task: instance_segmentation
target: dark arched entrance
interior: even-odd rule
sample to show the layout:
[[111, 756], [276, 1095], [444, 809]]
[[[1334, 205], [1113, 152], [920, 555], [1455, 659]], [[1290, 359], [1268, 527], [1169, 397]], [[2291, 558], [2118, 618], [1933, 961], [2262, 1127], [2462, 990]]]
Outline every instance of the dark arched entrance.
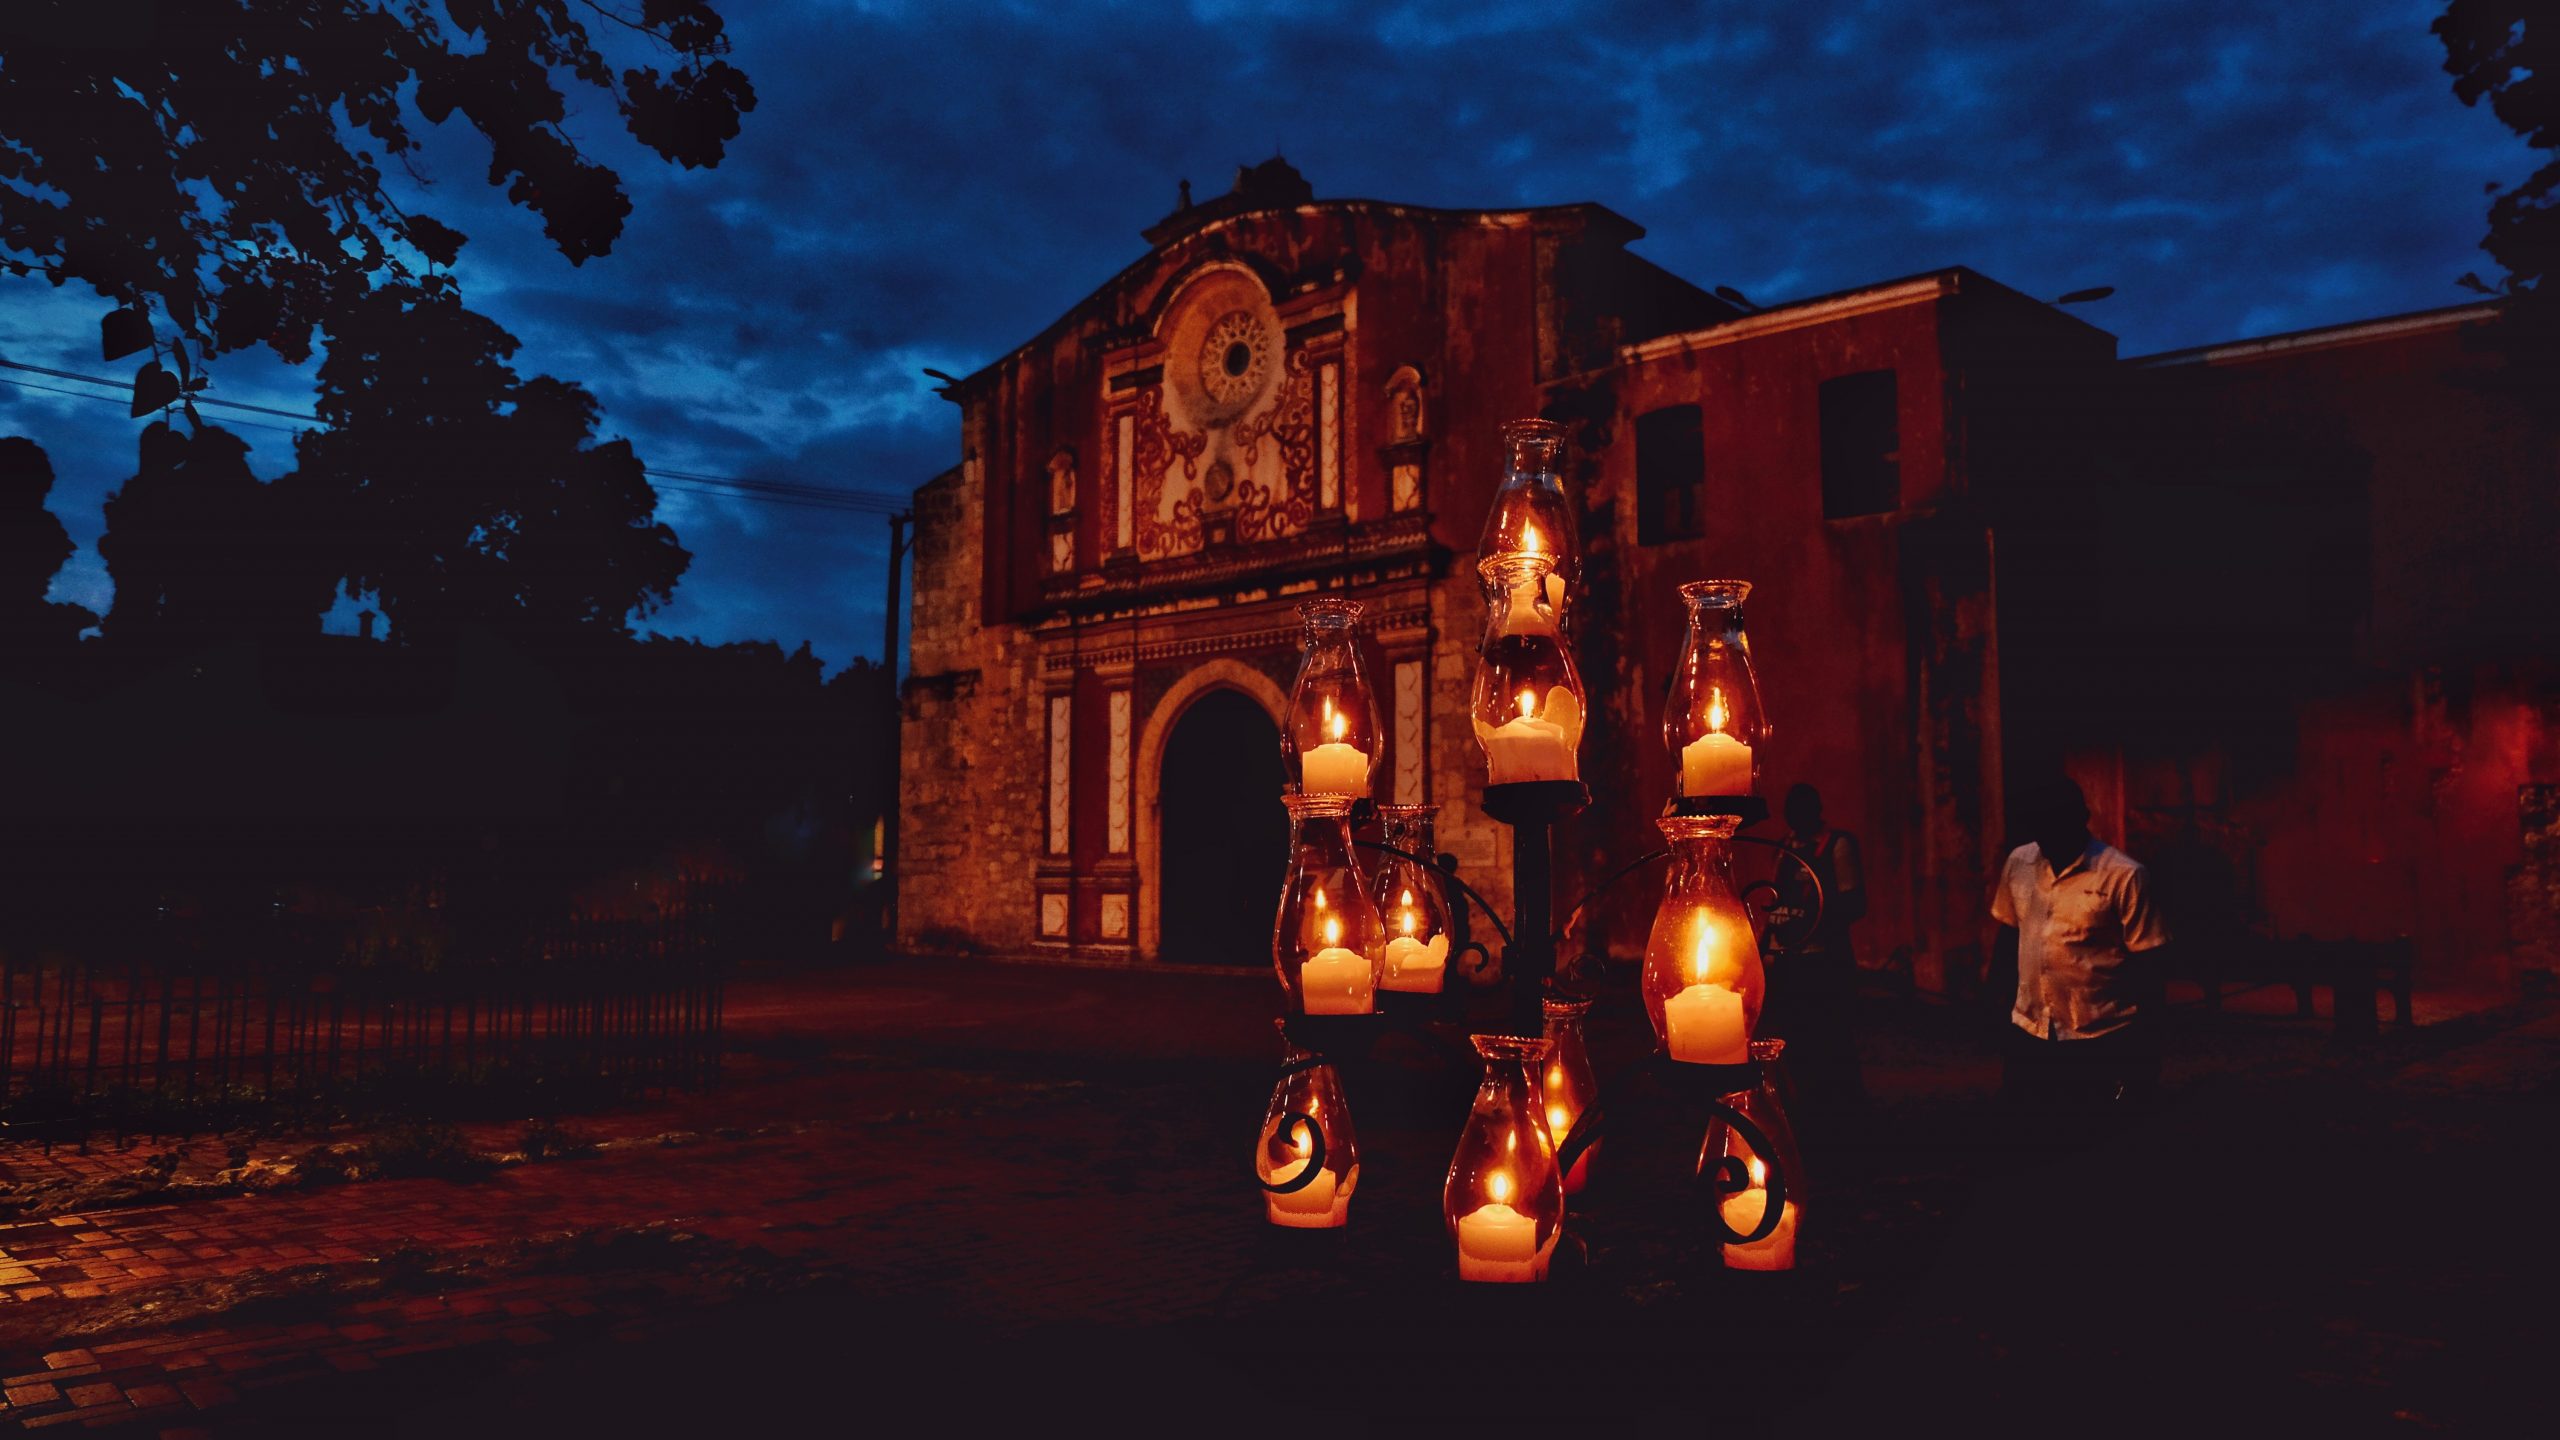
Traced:
[[1161, 823], [1160, 956], [1167, 961], [1250, 965], [1266, 962], [1288, 847], [1287, 819], [1280, 802], [1284, 778], [1277, 728], [1257, 702], [1236, 690], [1216, 689], [1204, 693], [1179, 716], [1164, 746], [1159, 787]]

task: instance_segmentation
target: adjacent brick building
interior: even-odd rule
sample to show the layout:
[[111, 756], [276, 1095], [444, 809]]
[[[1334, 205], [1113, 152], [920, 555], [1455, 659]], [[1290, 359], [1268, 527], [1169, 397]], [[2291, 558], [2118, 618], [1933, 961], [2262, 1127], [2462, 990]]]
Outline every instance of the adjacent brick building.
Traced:
[[[2148, 725], [2091, 655], [2111, 644], [2197, 710], [2194, 675], [2118, 602], [2149, 595], [2184, 535], [2231, 535], [2164, 436], [2280, 460], [2302, 542], [2332, 545], [2308, 563], [2342, 598], [2317, 604], [2310, 664], [2339, 695], [2406, 695], [2427, 666], [2427, 619], [2390, 655], [2349, 643], [2375, 612], [2374, 546], [2346, 544], [2431, 473], [2403, 442], [2464, 407], [2502, 404], [2459, 393], [2460, 331], [2485, 309], [2334, 332], [2335, 341], [2120, 361], [2112, 335], [1965, 269], [1946, 270], [1764, 310], [1728, 303], [1629, 252], [1641, 228], [1597, 204], [1474, 212], [1316, 199], [1280, 160], [1146, 230], [1149, 252], [1031, 340], [945, 391], [960, 409], [960, 464], [917, 492], [912, 669], [905, 691], [897, 936], [908, 949], [1262, 964], [1282, 845], [1276, 727], [1294, 666], [1297, 600], [1340, 591], [1367, 605], [1371, 680], [1392, 723], [1375, 772], [1378, 799], [1440, 804], [1440, 842], [1497, 902], [1507, 902], [1506, 834], [1474, 808], [1483, 768], [1465, 708], [1483, 612], [1471, 563], [1508, 419], [1536, 413], [1567, 422], [1587, 560], [1575, 636], [1595, 715], [1582, 760], [1596, 803], [1565, 841], [1565, 891], [1646, 849], [1669, 777], [1657, 712], [1683, 621], [1674, 586], [1711, 575], [1752, 579], [1751, 631], [1777, 733], [1765, 757], [1769, 792], [1806, 778], [1866, 841], [1874, 894], [1861, 948], [1935, 986], [1978, 967], [1981, 898], [2003, 848], [2002, 775], [2017, 766], [2064, 764], [2093, 782], [2110, 833], [2135, 841], [2285, 850], [2318, 777], [2249, 769], [2248, 793], [2151, 798], [2228, 747], [2211, 726]], [[2466, 842], [2412, 832], [2413, 850], [2462, 843], [2495, 892], [2551, 894], [2527, 873], [2521, 816], [2554, 810], [2517, 787], [2560, 782], [2560, 757], [2535, 753], [2496, 775], [2504, 814], [2464, 819]], [[2263, 932], [2346, 933], [2297, 879], [2223, 901]], [[2217, 588], [2264, 576], [2264, 551], [2206, 544], [2168, 609], [2211, 619]], [[2503, 978], [2510, 935], [2549, 924], [2499, 909], [2498, 933], [2424, 936], [2431, 966]], [[1639, 943], [1650, 895], [1631, 892], [1595, 930], [1616, 949]], [[2426, 930], [2420, 911], [2366, 908], [2359, 932]], [[2253, 365], [2271, 392], [2217, 383]], [[2514, 436], [2474, 442], [2512, 457]]]

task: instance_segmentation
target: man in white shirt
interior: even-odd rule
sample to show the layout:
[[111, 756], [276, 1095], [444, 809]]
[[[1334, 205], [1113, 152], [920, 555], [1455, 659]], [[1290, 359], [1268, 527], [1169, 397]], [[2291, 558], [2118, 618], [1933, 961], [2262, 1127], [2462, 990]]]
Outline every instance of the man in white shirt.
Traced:
[[2015, 1031], [2003, 1092], [2027, 1104], [2053, 1104], [2145, 1100], [2156, 1081], [2161, 949], [2170, 938], [2155, 906], [2145, 867], [2088, 833], [2086, 800], [2072, 781], [2056, 775], [2033, 789], [2021, 811], [2032, 839], [2009, 854], [1991, 903], [2001, 961], [2014, 957], [2018, 982], [2011, 1017]]

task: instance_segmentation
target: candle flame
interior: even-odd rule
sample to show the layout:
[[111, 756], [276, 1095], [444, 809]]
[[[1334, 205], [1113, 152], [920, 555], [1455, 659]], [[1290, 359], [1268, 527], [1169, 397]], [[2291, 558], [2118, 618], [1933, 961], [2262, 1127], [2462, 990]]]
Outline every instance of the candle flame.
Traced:
[[1534, 689], [1524, 689], [1518, 697], [1517, 702], [1521, 718], [1526, 719], [1531, 718], [1534, 713], [1536, 699]]
[[1523, 552], [1530, 555], [1538, 555], [1543, 553], [1542, 539], [1534, 523], [1524, 523], [1523, 532]]
[[1563, 1105], [1550, 1104], [1547, 1111], [1550, 1132], [1560, 1134], [1569, 1129], [1572, 1116]]
[[1333, 709], [1328, 700], [1326, 726], [1328, 737], [1331, 741], [1338, 743], [1344, 741], [1347, 735], [1348, 720], [1346, 715]]
[[1712, 688], [1707, 713], [1707, 725], [1710, 732], [1724, 732], [1728, 718], [1728, 712], [1720, 688]]
[[1493, 1203], [1506, 1203], [1510, 1197], [1511, 1183], [1508, 1173], [1502, 1170], [1496, 1170], [1490, 1173], [1487, 1183], [1487, 1191]]
[[1757, 1156], [1747, 1158], [1746, 1164], [1751, 1186], [1755, 1188], [1766, 1188], [1767, 1170], [1763, 1162]]
[[1314, 892], [1313, 905], [1319, 912], [1328, 908], [1328, 903], [1324, 889], [1320, 885]]
[[1697, 918], [1696, 937], [1692, 958], [1694, 983], [1705, 983], [1709, 978], [1711, 944], [1714, 924], [1708, 914], [1701, 912]]
[[1341, 936], [1341, 922], [1338, 917], [1327, 916], [1324, 922], [1325, 945], [1329, 948], [1338, 946]]

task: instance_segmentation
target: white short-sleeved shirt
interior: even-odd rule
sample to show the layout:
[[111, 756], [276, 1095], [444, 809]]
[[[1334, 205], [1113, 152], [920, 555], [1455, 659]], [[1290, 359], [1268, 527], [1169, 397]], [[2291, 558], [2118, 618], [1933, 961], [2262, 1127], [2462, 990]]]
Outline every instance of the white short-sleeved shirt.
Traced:
[[2055, 875], [2034, 842], [2011, 852], [1991, 901], [1992, 917], [2019, 933], [2019, 981], [2012, 1019], [2018, 1027], [2040, 1037], [2061, 1040], [2094, 1038], [2124, 1027], [2135, 1015], [2140, 993], [2122, 974], [2127, 957], [2164, 945], [2170, 938], [2150, 898], [2147, 872], [2138, 862], [2093, 837], [2080, 856]]

